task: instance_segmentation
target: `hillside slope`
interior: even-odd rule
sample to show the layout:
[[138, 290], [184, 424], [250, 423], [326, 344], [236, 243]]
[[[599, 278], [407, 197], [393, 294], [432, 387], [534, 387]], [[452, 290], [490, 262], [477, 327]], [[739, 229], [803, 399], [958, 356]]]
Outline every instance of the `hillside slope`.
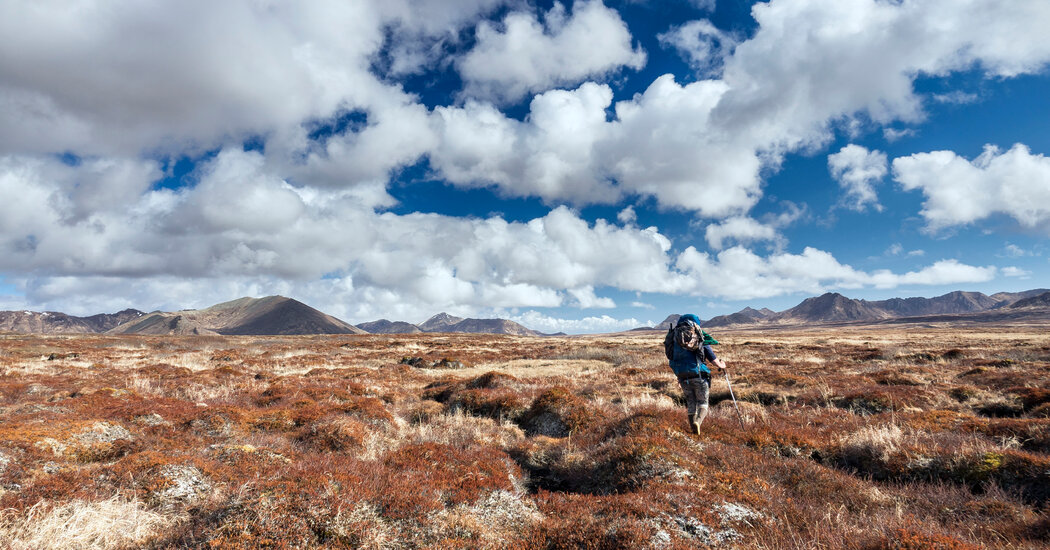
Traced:
[[1037, 295], [1021, 299], [1008, 306], [1009, 309], [1042, 308], [1050, 307], [1050, 291]]
[[262, 298], [242, 298], [222, 303], [200, 310], [187, 310], [176, 312], [156, 312], [117, 327], [108, 332], [120, 334], [206, 334], [253, 335], [345, 334], [363, 334], [365, 331], [295, 300], [281, 296], [270, 296]]
[[103, 332], [119, 325], [138, 318], [145, 314], [141, 311], [133, 309], [128, 309], [114, 314], [99, 314], [86, 317], [79, 317], [57, 312], [9, 311], [0, 311], [0, 331], [23, 333], [50, 334], [75, 333], [90, 333]]
[[893, 317], [887, 311], [859, 300], [854, 300], [837, 293], [826, 293], [818, 297], [809, 298], [792, 308], [768, 318], [772, 321], [778, 323], [801, 323], [866, 321], [883, 319]]
[[465, 320], [463, 318], [452, 316], [443, 312], [433, 316], [429, 319], [417, 326], [424, 332], [448, 332], [450, 327]]
[[428, 333], [460, 333], [483, 334], [501, 334], [525, 336], [539, 336], [543, 334], [506, 319], [487, 319], [465, 318], [456, 317], [443, 312], [433, 316], [419, 325], [414, 325], [403, 321], [393, 322], [384, 319], [358, 324], [357, 327], [370, 333], [383, 334]]
[[[1001, 292], [989, 296], [979, 292], [956, 291], [932, 298], [918, 297], [900, 298], [872, 301], [849, 298], [838, 293], [829, 293], [805, 299], [796, 306], [778, 313], [765, 308], [758, 310], [748, 307], [736, 313], [716, 316], [703, 322], [706, 327], [761, 326], [779, 325], [868, 322], [927, 321], [950, 322], [957, 317], [960, 322], [973, 323], [1000, 321], [1026, 315], [1046, 307], [1050, 297], [1050, 289], [1033, 289], [1020, 292]], [[673, 314], [654, 327], [641, 327], [633, 330], [665, 330], [677, 321], [679, 314]]]
[[376, 321], [360, 323], [355, 326], [371, 334], [414, 334], [423, 332], [419, 327], [410, 323], [402, 321], [390, 321], [385, 319], [381, 319]]

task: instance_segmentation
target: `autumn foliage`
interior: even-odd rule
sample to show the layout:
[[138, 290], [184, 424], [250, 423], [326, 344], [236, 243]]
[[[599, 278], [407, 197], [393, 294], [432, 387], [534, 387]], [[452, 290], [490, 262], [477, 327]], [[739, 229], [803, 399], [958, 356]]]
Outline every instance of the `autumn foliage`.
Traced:
[[181, 548], [791, 548], [918, 549], [1035, 548], [1050, 545], [1050, 337], [1045, 326], [963, 329], [840, 328], [719, 332], [719, 352], [733, 367], [734, 405], [722, 377], [711, 388], [711, 412], [699, 437], [689, 434], [679, 389], [663, 358], [660, 332], [553, 338], [434, 334], [377, 336], [259, 337], [0, 336], [0, 547]]

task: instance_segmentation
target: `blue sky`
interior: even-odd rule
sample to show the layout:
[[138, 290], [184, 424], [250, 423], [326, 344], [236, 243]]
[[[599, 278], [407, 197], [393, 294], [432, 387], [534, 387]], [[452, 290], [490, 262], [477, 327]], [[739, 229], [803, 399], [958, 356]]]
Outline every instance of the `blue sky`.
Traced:
[[506, 317], [543, 331], [604, 332], [658, 322], [671, 313], [695, 312], [704, 319], [750, 306], [781, 310], [828, 290], [864, 299], [936, 295], [959, 289], [992, 293], [1050, 286], [1050, 136], [1045, 130], [1050, 119], [1050, 5], [1042, 0], [775, 0], [764, 2], [709, 0], [598, 0], [571, 2], [401, 0], [297, 3], [223, 2], [55, 4], [15, 1], [0, 5], [0, 309], [60, 310], [73, 314], [200, 307], [242, 296], [287, 295], [354, 323], [384, 318], [420, 322], [441, 310], [461, 316]]

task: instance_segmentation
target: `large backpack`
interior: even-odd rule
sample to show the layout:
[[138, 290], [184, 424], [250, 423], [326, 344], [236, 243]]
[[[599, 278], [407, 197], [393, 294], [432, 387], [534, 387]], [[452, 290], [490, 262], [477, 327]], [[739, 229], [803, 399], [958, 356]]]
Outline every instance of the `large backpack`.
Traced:
[[673, 358], [673, 349], [676, 342], [684, 349], [692, 351], [697, 351], [702, 345], [709, 345], [718, 344], [718, 341], [702, 330], [692, 322], [686, 322], [676, 326], [670, 327], [664, 341], [665, 354], [670, 362]]
[[678, 324], [674, 331], [674, 339], [676, 343], [684, 349], [691, 351], [695, 351], [699, 349], [702, 344], [703, 339], [698, 326], [691, 322]]
[[664, 344], [665, 354], [669, 361], [673, 360], [674, 332], [674, 324], [669, 329], [665, 337]]

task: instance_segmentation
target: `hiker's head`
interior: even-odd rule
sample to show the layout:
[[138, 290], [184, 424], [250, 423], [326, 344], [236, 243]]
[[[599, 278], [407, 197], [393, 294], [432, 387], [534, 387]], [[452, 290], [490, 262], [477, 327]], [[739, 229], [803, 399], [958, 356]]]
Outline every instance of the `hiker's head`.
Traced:
[[700, 319], [694, 314], [689, 314], [685, 314], [680, 317], [678, 323], [680, 324], [686, 321], [690, 321], [700, 327]]

